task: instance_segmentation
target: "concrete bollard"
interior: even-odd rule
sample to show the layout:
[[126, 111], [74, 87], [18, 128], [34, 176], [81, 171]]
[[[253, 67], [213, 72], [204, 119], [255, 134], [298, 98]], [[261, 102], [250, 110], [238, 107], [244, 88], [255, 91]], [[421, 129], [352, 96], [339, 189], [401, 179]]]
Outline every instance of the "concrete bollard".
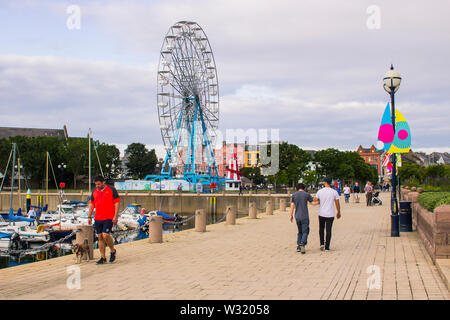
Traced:
[[[94, 234], [93, 225], [81, 225], [76, 228], [81, 229], [81, 231], [76, 233], [76, 243], [82, 246], [87, 238], [90, 251], [89, 249], [89, 258], [90, 260], [94, 259], [94, 255], [93, 254], [94, 250], [93, 246], [94, 242]], [[83, 256], [83, 260], [87, 260], [84, 258]]]
[[269, 215], [273, 215], [273, 204], [271, 200], [267, 200], [269, 201], [266, 201], [266, 214]]
[[198, 232], [206, 232], [206, 214], [204, 209], [200, 209], [196, 210], [195, 225], [195, 231]]
[[284, 212], [285, 210], [286, 212], [286, 199], [280, 199], [280, 211]]
[[249, 219], [257, 219], [256, 203], [254, 202], [250, 202], [249, 207]]
[[[226, 207], [226, 209], [225, 213], [227, 213], [226, 220], [226, 225], [235, 225], [236, 221], [236, 206], [232, 205], [230, 205]], [[227, 211], [230, 210], [229, 212]]]
[[408, 200], [408, 195], [411, 191], [407, 189], [406, 188], [403, 192], [402, 190], [402, 196], [403, 200], [409, 201]]
[[149, 242], [152, 243], [162, 243], [162, 230], [163, 220], [162, 216], [150, 216], [151, 220], [149, 224]]
[[411, 201], [413, 203], [417, 202], [418, 200], [419, 193], [417, 192], [411, 192], [409, 193], [408, 194], [408, 201]]

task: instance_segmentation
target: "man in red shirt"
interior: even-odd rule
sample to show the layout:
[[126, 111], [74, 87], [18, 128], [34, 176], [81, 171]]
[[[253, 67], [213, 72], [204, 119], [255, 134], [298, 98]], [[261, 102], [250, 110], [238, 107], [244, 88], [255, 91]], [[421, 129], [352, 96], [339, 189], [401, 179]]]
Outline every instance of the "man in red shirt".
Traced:
[[98, 237], [98, 245], [101, 255], [101, 259], [97, 261], [97, 264], [102, 264], [106, 262], [106, 245], [108, 245], [110, 249], [110, 262], [114, 262], [116, 255], [116, 250], [114, 247], [114, 240], [110, 235], [113, 225], [117, 225], [120, 199], [117, 190], [114, 188], [106, 185], [104, 178], [101, 176], [97, 176], [94, 180], [96, 188], [92, 193], [89, 205], [88, 223], [92, 225], [92, 214], [95, 207], [95, 223], [94, 225], [95, 231]]

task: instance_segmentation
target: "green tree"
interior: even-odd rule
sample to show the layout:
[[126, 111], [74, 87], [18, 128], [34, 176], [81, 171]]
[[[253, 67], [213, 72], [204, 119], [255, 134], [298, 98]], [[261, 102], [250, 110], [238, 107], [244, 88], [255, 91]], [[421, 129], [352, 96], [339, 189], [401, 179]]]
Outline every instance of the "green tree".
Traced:
[[424, 176], [426, 177], [433, 178], [446, 178], [450, 177], [450, 166], [448, 165], [440, 164], [438, 165], [431, 165], [425, 168], [424, 172]]
[[302, 176], [304, 183], [311, 185], [315, 184], [316, 182], [316, 171], [312, 170], [308, 170], [304, 172]]
[[318, 165], [318, 169], [319, 176], [327, 176], [333, 179], [352, 180], [358, 181], [362, 183], [369, 180], [375, 183], [378, 181], [378, 173], [376, 168], [366, 163], [356, 152], [348, 151], [343, 152], [333, 148], [317, 151], [314, 156], [315, 161]]
[[[49, 152], [54, 167], [62, 158], [58, 152], [59, 146], [63, 144], [64, 140], [57, 137], [29, 137], [17, 136], [1, 140], [0, 144], [1, 162], [5, 161], [3, 168], [5, 168], [9, 157], [12, 144], [16, 143], [16, 165], [19, 158], [22, 166], [21, 175], [25, 177], [25, 187], [32, 187], [34, 186], [45, 187], [46, 172], [46, 153]], [[55, 187], [56, 183], [53, 178], [50, 162], [49, 164], [49, 187]]]
[[289, 184], [294, 187], [307, 169], [307, 165], [312, 159], [310, 154], [297, 146], [297, 145], [286, 143], [288, 142], [282, 142], [279, 146], [279, 168], [278, 172], [274, 175], [268, 177], [269, 181], [277, 185], [282, 184]]
[[336, 149], [332, 148], [327, 149], [318, 151], [314, 154], [314, 158], [318, 165], [318, 173], [322, 176], [327, 176], [331, 178], [339, 178], [338, 174], [338, 170], [341, 164], [342, 152]]
[[103, 170], [105, 178], [109, 179], [115, 176], [119, 173], [120, 169], [120, 152], [118, 148], [114, 145], [110, 145], [105, 143], [100, 143], [99, 141], [95, 141], [95, 147], [102, 166], [102, 170], [101, 171], [99, 165], [99, 161], [96, 159], [97, 155], [93, 155], [92, 163], [93, 171], [96, 175], [100, 175]]
[[140, 143], [131, 143], [124, 152], [128, 155], [128, 159], [127, 166], [128, 174], [134, 178], [143, 179], [147, 175], [153, 172], [157, 163], [157, 159], [154, 148], [149, 151], [144, 144]]
[[[341, 152], [340, 161], [348, 165], [353, 169], [354, 173], [353, 177], [349, 176], [347, 179], [350, 180], [354, 180], [358, 181], [363, 184], [368, 180], [374, 183], [378, 182], [378, 174], [377, 169], [364, 161], [358, 153], [350, 151]], [[346, 179], [345, 177], [342, 179]]]
[[338, 169], [337, 174], [342, 180], [352, 180], [355, 176], [355, 171], [351, 165], [347, 163], [341, 163]]
[[68, 168], [73, 175], [74, 188], [76, 188], [78, 176], [82, 173], [87, 173], [88, 169], [88, 149], [89, 147], [87, 138], [69, 138], [66, 144], [62, 145], [60, 149], [60, 154], [64, 155], [65, 160]]
[[399, 176], [401, 180], [401, 181], [405, 181], [411, 179], [411, 178], [416, 179], [419, 181], [422, 181], [425, 174], [425, 170], [423, 166], [413, 163], [405, 161], [399, 169]]
[[258, 184], [260, 184], [264, 182], [264, 178], [261, 174], [261, 171], [259, 167], [244, 167], [240, 169], [240, 171], [243, 176], [253, 181], [253, 183]]

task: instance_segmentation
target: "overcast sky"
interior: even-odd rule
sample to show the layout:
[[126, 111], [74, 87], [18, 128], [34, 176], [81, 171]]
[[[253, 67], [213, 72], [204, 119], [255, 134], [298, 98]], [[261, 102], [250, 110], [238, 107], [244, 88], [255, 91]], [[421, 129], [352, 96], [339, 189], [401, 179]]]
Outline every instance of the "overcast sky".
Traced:
[[[85, 136], [91, 126], [95, 139], [123, 146], [136, 141], [155, 146], [161, 142], [156, 103], [156, 74], [161, 44], [169, 27], [180, 20], [196, 21], [204, 30], [209, 38], [217, 66], [220, 91], [220, 130], [239, 128], [279, 128], [281, 139], [308, 149], [334, 148], [355, 150], [360, 144], [367, 147], [376, 143], [380, 120], [389, 97], [382, 87], [382, 78], [392, 62], [404, 79], [396, 96], [396, 105], [410, 123], [413, 150], [429, 150], [450, 151], [449, 101], [450, 83], [450, 2], [446, 0], [423, 1], [337, 0], [258, 1], [232, 0], [95, 1], [1, 0], [0, 5], [0, 126], [41, 127], [60, 128], [66, 123], [70, 136]], [[67, 8], [75, 3], [81, 10], [80, 29], [67, 29]], [[366, 12], [372, 4], [380, 9], [379, 21], [373, 11]]]

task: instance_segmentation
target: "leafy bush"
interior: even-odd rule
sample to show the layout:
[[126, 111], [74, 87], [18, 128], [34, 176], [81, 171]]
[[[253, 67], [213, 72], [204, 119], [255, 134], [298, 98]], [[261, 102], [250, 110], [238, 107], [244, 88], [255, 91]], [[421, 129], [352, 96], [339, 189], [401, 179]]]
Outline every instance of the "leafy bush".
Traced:
[[433, 212], [436, 207], [449, 204], [450, 206], [450, 192], [426, 192], [421, 194], [420, 194], [418, 198], [418, 202], [425, 208], [429, 211]]

